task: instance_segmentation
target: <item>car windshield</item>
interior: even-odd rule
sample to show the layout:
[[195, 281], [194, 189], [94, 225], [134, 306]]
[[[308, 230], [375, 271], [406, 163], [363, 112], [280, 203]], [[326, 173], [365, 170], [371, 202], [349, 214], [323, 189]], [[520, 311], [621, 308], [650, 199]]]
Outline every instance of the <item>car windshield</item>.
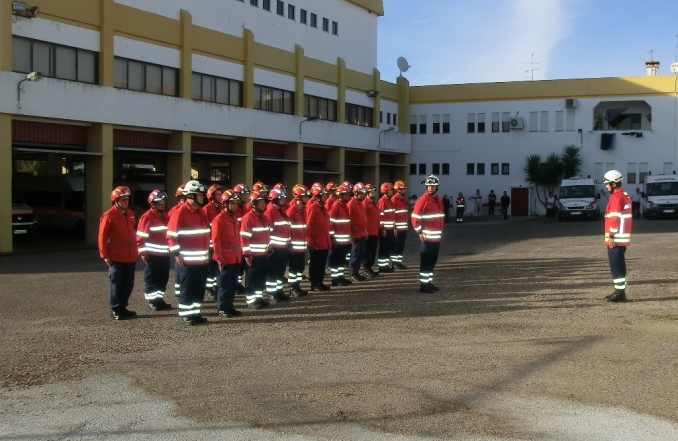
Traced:
[[655, 183], [647, 184], [646, 195], [649, 196], [659, 196], [674, 195], [678, 195], [678, 182], [661, 182]]
[[574, 186], [565, 186], [560, 188], [559, 199], [576, 198], [595, 198], [595, 187], [592, 185], [576, 185]]

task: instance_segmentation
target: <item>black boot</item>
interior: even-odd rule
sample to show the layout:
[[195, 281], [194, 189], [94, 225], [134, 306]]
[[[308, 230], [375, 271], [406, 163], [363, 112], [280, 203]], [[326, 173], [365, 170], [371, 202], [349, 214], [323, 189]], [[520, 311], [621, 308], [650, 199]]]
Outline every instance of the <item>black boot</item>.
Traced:
[[627, 300], [626, 297], [625, 290], [614, 290], [616, 291], [606, 297], [603, 299], [609, 302], [624, 302]]
[[424, 293], [434, 293], [435, 291], [431, 285], [430, 283], [421, 283], [420, 285], [419, 292]]
[[296, 297], [303, 297], [308, 295], [308, 292], [302, 289], [297, 285], [295, 285], [290, 288], [290, 295]]

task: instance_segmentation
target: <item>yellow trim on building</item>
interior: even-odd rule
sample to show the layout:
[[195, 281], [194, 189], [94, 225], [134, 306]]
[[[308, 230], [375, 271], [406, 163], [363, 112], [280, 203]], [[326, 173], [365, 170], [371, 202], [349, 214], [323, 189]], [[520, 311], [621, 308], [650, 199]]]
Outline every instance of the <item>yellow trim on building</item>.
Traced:
[[101, 6], [99, 1], [87, 0], [61, 0], [57, 1], [49, 0], [34, 0], [30, 2], [30, 6], [39, 6], [39, 17], [44, 19], [74, 24], [91, 29], [98, 29], [100, 24], [100, 10]]
[[147, 41], [175, 48], [180, 50], [182, 37], [180, 20], [176, 20], [116, 3], [114, 10], [114, 18], [116, 34]]
[[268, 68], [268, 69], [294, 75], [296, 66], [295, 53], [293, 52], [286, 51], [259, 43], [255, 43], [254, 48], [254, 64], [258, 67]]
[[345, 0], [350, 3], [367, 10], [368, 11], [376, 14], [380, 16], [384, 16], [384, 9], [382, 0]]
[[193, 49], [194, 53], [230, 61], [243, 62], [245, 58], [243, 38], [239, 38], [234, 36], [199, 26], [193, 24]]

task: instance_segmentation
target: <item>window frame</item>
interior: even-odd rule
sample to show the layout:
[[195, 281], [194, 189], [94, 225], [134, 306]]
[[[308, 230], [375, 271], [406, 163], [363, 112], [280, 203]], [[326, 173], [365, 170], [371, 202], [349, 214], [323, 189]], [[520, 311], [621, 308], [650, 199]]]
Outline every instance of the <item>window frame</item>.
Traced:
[[288, 3], [287, 14], [287, 18], [291, 20], [296, 21], [296, 17], [295, 19], [296, 14], [296, 10], [294, 5]]
[[[45, 77], [88, 84], [99, 85], [99, 54], [98, 52], [71, 46], [58, 44], [41, 40], [12, 35], [12, 72], [27, 73], [38, 71]], [[69, 50], [74, 51], [75, 57], [75, 79], [57, 76], [58, 58], [58, 49]], [[15, 70], [14, 55], [14, 40], [29, 43], [29, 52], [28, 57], [30, 65], [30, 69], [26, 72]], [[48, 73], [37, 69], [34, 65], [34, 45], [37, 43], [45, 45], [49, 55], [48, 64]], [[81, 54], [93, 55], [92, 75], [93, 79], [92, 82], [81, 79], [84, 75], [84, 66], [80, 66], [81, 61]]]
[[322, 24], [322, 30], [329, 33], [329, 23], [331, 21], [327, 18], [323, 17]]
[[310, 26], [317, 29], [317, 14], [313, 13], [311, 13], [310, 16]]
[[307, 11], [304, 9], [300, 9], [300, 23], [307, 25]]
[[332, 34], [338, 36], [338, 22], [336, 21], [332, 21]]
[[361, 126], [366, 127], [373, 127], [373, 108], [359, 105], [351, 103], [345, 103], [345, 123], [348, 124]]
[[278, 0], [277, 0], [276, 7], [276, 14], [284, 17], [285, 15], [285, 7], [284, 1]]
[[475, 163], [467, 163], [466, 166], [466, 175], [468, 176], [475, 175]]
[[442, 163], [442, 167], [441, 174], [444, 175], [449, 175], [450, 173], [450, 164], [448, 163]]
[[[126, 90], [131, 90], [158, 95], [179, 97], [179, 81], [180, 73], [179, 69], [168, 66], [131, 59], [128, 58], [115, 56], [114, 59], [114, 65], [117, 59], [117, 61], [126, 63], [126, 73], [127, 87], [113, 86], [116, 88]], [[161, 72], [160, 83], [160, 93], [153, 92], [149, 91], [147, 82], [148, 78], [147, 69], [148, 66], [159, 67]], [[129, 87], [130, 81], [129, 71], [130, 63], [139, 64], [142, 70], [141, 87], [140, 89], [132, 88]], [[172, 72], [174, 76], [172, 87], [173, 89], [173, 94], [165, 93], [166, 85], [165, 77], [167, 72]]]
[[[258, 84], [254, 84], [254, 88], [253, 92], [254, 96], [254, 102], [253, 109], [267, 111], [274, 113], [288, 114], [291, 115], [294, 113], [295, 92]], [[281, 107], [282, 111], [277, 111], [273, 110], [274, 102], [274, 94], [277, 95], [277, 92], [281, 92], [280, 96], [282, 100]]]
[[501, 166], [501, 175], [510, 175], [510, 164], [508, 163], [502, 163]]
[[499, 164], [500, 163], [491, 163], [490, 172], [491, 175], [499, 175], [499, 169], [500, 171]]

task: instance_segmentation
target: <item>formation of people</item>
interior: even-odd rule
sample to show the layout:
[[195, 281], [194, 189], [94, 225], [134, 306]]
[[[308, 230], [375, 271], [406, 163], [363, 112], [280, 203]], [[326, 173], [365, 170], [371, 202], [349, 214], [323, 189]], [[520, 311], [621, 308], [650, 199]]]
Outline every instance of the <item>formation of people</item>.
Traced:
[[[408, 209], [407, 186], [404, 181], [384, 182], [378, 187], [369, 183], [314, 183], [309, 187], [298, 183], [290, 190], [280, 182], [270, 189], [261, 180], [249, 187], [240, 183], [228, 190], [215, 183], [208, 188], [196, 180], [188, 181], [176, 190], [177, 205], [167, 210], [168, 194], [156, 189], [148, 195], [149, 210], [142, 215], [137, 223], [128, 203], [132, 192], [125, 186], [116, 187], [111, 194], [112, 207], [101, 216], [98, 241], [100, 255], [109, 267], [109, 307], [115, 320], [123, 320], [137, 316], [126, 307], [133, 290], [137, 255], [144, 263], [144, 298], [155, 311], [173, 308], [164, 298], [172, 261], [175, 274], [174, 286], [178, 301], [178, 314], [188, 326], [207, 322], [201, 313], [205, 296], [215, 299], [218, 315], [226, 317], [237, 317], [242, 313], [233, 306], [236, 292], [244, 293], [248, 309], [262, 309], [272, 304], [310, 295], [302, 286], [306, 264], [311, 291], [320, 292], [365, 281], [370, 278], [404, 269], [403, 256], [410, 221], [421, 242], [420, 256], [419, 291], [426, 294], [438, 291], [433, 278], [443, 232], [444, 212], [442, 199], [437, 193], [440, 183], [436, 176], [430, 174], [423, 183], [427, 190], [417, 200], [411, 214]], [[327, 268], [330, 272], [330, 287], [324, 283]]]
[[[479, 189], [476, 189], [476, 193], [468, 198], [474, 201], [470, 212], [467, 212], [468, 206], [467, 198], [463, 194], [463, 192], [459, 192], [453, 204], [446, 194], [443, 197], [443, 204], [445, 215], [445, 223], [449, 222], [449, 211], [454, 205], [456, 213], [456, 223], [463, 223], [464, 219], [465, 213], [470, 216], [481, 216], [482, 196]], [[509, 219], [508, 210], [512, 200], [505, 190], [499, 200], [501, 211], [501, 215], [505, 221]], [[488, 196], [488, 216], [493, 217], [495, 214], [495, 210], [497, 203], [497, 196], [492, 189]]]

